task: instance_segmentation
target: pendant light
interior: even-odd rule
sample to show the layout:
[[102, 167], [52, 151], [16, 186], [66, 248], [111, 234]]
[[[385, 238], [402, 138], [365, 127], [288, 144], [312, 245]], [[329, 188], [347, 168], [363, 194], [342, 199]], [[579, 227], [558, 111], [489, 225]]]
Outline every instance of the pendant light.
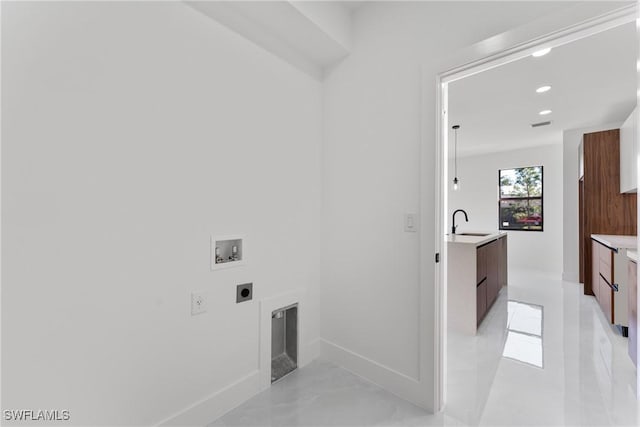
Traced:
[[460, 125], [455, 125], [451, 127], [454, 131], [454, 173], [453, 186], [453, 190], [456, 191], [459, 189], [459, 180], [457, 176], [457, 132], [460, 127]]

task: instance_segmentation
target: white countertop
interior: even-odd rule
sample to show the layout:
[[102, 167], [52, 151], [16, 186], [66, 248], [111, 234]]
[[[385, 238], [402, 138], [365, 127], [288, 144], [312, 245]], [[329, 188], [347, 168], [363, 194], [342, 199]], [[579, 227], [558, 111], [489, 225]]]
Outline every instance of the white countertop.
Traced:
[[612, 235], [592, 234], [591, 238], [611, 248], [618, 249], [637, 249], [637, 236], [633, 235]]
[[637, 250], [627, 250], [626, 253], [628, 258], [637, 263], [638, 261], [638, 254]]
[[[503, 231], [483, 232], [479, 232], [477, 233], [487, 234], [484, 236], [479, 236], [461, 235], [466, 232], [463, 231], [458, 234], [448, 234], [446, 239], [448, 243], [468, 244], [469, 245], [479, 246], [485, 243], [489, 242], [498, 238], [506, 235], [507, 233]], [[468, 230], [467, 233], [471, 233]]]

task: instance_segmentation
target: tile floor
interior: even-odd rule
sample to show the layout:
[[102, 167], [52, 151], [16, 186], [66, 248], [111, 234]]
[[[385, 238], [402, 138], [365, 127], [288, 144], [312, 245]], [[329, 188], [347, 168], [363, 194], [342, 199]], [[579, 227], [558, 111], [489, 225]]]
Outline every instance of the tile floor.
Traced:
[[559, 425], [578, 426], [640, 425], [640, 406], [635, 398], [635, 369], [627, 355], [627, 341], [607, 324], [593, 297], [584, 297], [580, 285], [563, 281], [535, 272], [510, 271], [509, 286], [501, 291], [498, 299], [483, 322], [476, 337], [448, 336], [447, 408], [443, 413], [433, 415], [328, 362], [316, 361], [295, 372], [214, 422], [210, 426], [416, 426], [423, 425], [546, 426]]

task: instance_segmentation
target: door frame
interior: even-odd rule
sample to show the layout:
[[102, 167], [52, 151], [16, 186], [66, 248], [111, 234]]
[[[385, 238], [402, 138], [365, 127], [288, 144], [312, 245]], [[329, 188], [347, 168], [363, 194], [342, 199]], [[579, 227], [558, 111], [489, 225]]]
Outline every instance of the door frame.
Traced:
[[[636, 21], [636, 29], [640, 29], [639, 8], [637, 4], [631, 4], [597, 16], [588, 18], [578, 23], [564, 22], [561, 30], [550, 30], [562, 20], [540, 24], [542, 36], [527, 34], [525, 30], [505, 33], [482, 42], [459, 54], [447, 64], [442, 65], [436, 76], [436, 89], [435, 128], [436, 132], [435, 189], [435, 242], [423, 241], [422, 247], [429, 247], [431, 242], [435, 244], [435, 251], [440, 254], [441, 262], [435, 264], [434, 275], [434, 292], [435, 304], [433, 313], [428, 313], [428, 307], [421, 306], [421, 319], [434, 315], [434, 343], [433, 366], [434, 372], [433, 407], [436, 412], [442, 411], [446, 403], [446, 364], [447, 312], [446, 308], [447, 294], [446, 287], [447, 255], [445, 235], [448, 228], [448, 133], [449, 126], [447, 114], [448, 104], [448, 85], [453, 82], [521, 59], [544, 47], [554, 48]], [[427, 146], [431, 142], [427, 132], [423, 132], [423, 145]], [[427, 293], [428, 280], [421, 280], [422, 291]], [[423, 192], [421, 206], [428, 206], [429, 202]], [[424, 70], [425, 84], [429, 84], [430, 78], [428, 72]], [[430, 98], [425, 87], [423, 100]], [[421, 163], [425, 171], [424, 156]], [[638, 375], [638, 383], [640, 386], [640, 369]], [[427, 127], [423, 118], [423, 129]], [[495, 38], [502, 36], [502, 41]]]

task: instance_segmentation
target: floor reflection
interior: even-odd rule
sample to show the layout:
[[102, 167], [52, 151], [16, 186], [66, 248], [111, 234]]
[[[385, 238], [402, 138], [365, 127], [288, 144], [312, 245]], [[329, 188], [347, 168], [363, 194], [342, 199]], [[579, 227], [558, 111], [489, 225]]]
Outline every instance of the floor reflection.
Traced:
[[446, 415], [466, 425], [494, 426], [499, 425], [640, 425], [640, 407], [636, 399], [636, 371], [627, 353], [627, 340], [609, 325], [594, 298], [583, 294], [582, 286], [537, 272], [510, 270], [509, 285], [501, 290], [498, 298], [480, 325], [476, 336], [465, 336], [449, 331], [448, 339], [447, 400]]
[[507, 306], [508, 315], [507, 326], [507, 336], [502, 354], [506, 358], [517, 360], [543, 369], [543, 339], [542, 335], [543, 327], [543, 307], [538, 305], [530, 304], [518, 301], [509, 300]]

